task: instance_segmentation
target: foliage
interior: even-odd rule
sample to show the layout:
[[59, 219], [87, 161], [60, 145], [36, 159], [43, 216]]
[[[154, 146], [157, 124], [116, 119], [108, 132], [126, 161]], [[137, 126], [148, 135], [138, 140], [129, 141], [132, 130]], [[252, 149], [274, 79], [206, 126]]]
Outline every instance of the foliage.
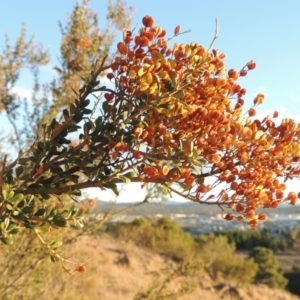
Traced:
[[284, 277], [278, 261], [274, 255], [272, 250], [262, 247], [255, 247], [248, 257], [254, 259], [258, 266], [258, 271], [255, 277], [255, 283], [262, 283], [272, 288], [284, 288], [288, 282], [286, 278]]
[[290, 233], [290, 237], [289, 235], [290, 241], [292, 245], [293, 250], [299, 251], [300, 247], [300, 227], [298, 226], [299, 227], [295, 227]]
[[[170, 237], [169, 243], [174, 247], [174, 253], [178, 253], [178, 244], [182, 242], [188, 251], [177, 260], [171, 255], [170, 261], [170, 249], [158, 241], [152, 245], [145, 245], [152, 251], [146, 255], [147, 259], [154, 253], [167, 254], [166, 262], [170, 264], [164, 268], [160, 266], [158, 272], [154, 273], [150, 284], [146, 284], [136, 295], [136, 299], [175, 299], [191, 292], [198, 286], [206, 272], [210, 275], [215, 283], [225, 280], [230, 286], [238, 286], [247, 285], [252, 282], [258, 270], [258, 266], [253, 260], [243, 259], [234, 253], [234, 246], [228, 243], [226, 237], [211, 234], [199, 236], [193, 244], [194, 250], [182, 237], [187, 234], [182, 231], [182, 235], [176, 233], [178, 229], [177, 224], [166, 218], [153, 222], [142, 217], [133, 221], [126, 229], [126, 224], [108, 223], [104, 226], [109, 227], [106, 243], [111, 240], [110, 235], [116, 236], [122, 229], [120, 249], [123, 249], [125, 240], [138, 242], [138, 238], [143, 238], [139, 233], [143, 227], [156, 237], [164, 238], [166, 236]], [[70, 276], [65, 277], [64, 272], [60, 272], [51, 264], [46, 252], [38, 246], [38, 241], [26, 231], [17, 239], [15, 247], [2, 247], [0, 257], [1, 264], [0, 270], [3, 275], [0, 281], [0, 291], [1, 299], [39, 299], [43, 295], [44, 299], [49, 299], [49, 290], [53, 290], [51, 297], [55, 295], [61, 299], [70, 299], [70, 295], [75, 295], [73, 289], [68, 288], [70, 284]], [[73, 249], [78, 236], [73, 230], [65, 230], [60, 233], [65, 246], [63, 250], [71, 255], [80, 251], [91, 257], [88, 263], [90, 273], [79, 279], [71, 276], [75, 291], [82, 290], [82, 287], [88, 287], [89, 281], [93, 276], [95, 284], [99, 290], [99, 281], [107, 280], [103, 274], [95, 278], [95, 270], [98, 270], [98, 264], [107, 264], [110, 271], [113, 265], [106, 261], [108, 257], [101, 252], [103, 241], [99, 242], [97, 235], [93, 235], [90, 231], [85, 231], [87, 246], [82, 248], [82, 240], [77, 243], [77, 248]], [[58, 235], [54, 230], [50, 235], [53, 239]], [[116, 251], [111, 247], [104, 247], [109, 251]], [[155, 231], [163, 231], [164, 235], [159, 235]], [[93, 249], [93, 253], [86, 253], [87, 249]], [[172, 239], [178, 239], [177, 243], [172, 243]], [[89, 292], [84, 295], [89, 299]], [[77, 266], [73, 264], [72, 272]], [[114, 268], [113, 273], [119, 274]], [[294, 283], [295, 276], [290, 280]], [[131, 268], [127, 272], [134, 272]], [[135, 237], [133, 232], [138, 232]], [[95, 245], [100, 245], [96, 250]], [[130, 257], [134, 254], [127, 253]], [[258, 278], [256, 283], [261, 283]], [[102, 233], [104, 228], [100, 227]], [[151, 231], [151, 227], [156, 229]], [[113, 288], [110, 284], [109, 289]], [[100, 257], [102, 261], [98, 262]]]
[[235, 254], [235, 249], [233, 244], [229, 244], [227, 238], [224, 236], [217, 236], [212, 233], [208, 235], [201, 235], [196, 238], [197, 243], [199, 248], [198, 252], [203, 260], [208, 263], [204, 269], [214, 280], [222, 278], [231, 281], [238, 285], [245, 285], [249, 284], [253, 282], [257, 272], [258, 268], [256, 264], [253, 259], [248, 260], [244, 260], [244, 259]]
[[193, 255], [195, 251], [195, 244], [193, 238], [182, 230], [175, 221], [165, 217], [156, 221], [152, 221], [142, 218], [135, 219], [132, 223], [111, 223], [107, 224], [106, 232], [119, 239], [133, 241], [138, 246], [154, 249], [170, 257], [176, 261], [181, 261]]
[[[45, 257], [45, 252], [39, 245], [37, 240], [34, 236], [24, 232], [19, 238], [15, 246], [16, 247], [1, 247], [1, 274], [3, 274], [0, 281], [0, 291], [1, 299], [7, 300], [12, 299], [33, 299], [37, 298], [42, 282], [43, 272], [43, 268], [38, 268]], [[32, 286], [32, 289], [25, 289], [24, 286]]]
[[[45, 112], [45, 108], [48, 104], [48, 100], [44, 97], [38, 95], [42, 90], [38, 77], [40, 67], [46, 65], [49, 61], [49, 55], [47, 51], [43, 49], [42, 45], [35, 44], [32, 37], [27, 42], [26, 27], [23, 25], [21, 32], [14, 45], [10, 44], [9, 36], [6, 36], [5, 46], [0, 56], [0, 113], [6, 115], [9, 123], [12, 125], [12, 131], [5, 131], [1, 133], [1, 152], [9, 153], [10, 151], [4, 147], [6, 143], [19, 150], [23, 147], [27, 138], [31, 138], [37, 134], [37, 125]], [[23, 70], [28, 70], [32, 73], [34, 80], [34, 85], [32, 93], [32, 103], [33, 109], [30, 109], [26, 100], [19, 96], [16, 90], [18, 80]], [[17, 119], [24, 125], [20, 128], [17, 123]]]
[[300, 267], [298, 266], [294, 266], [292, 270], [289, 272], [287, 272], [283, 275], [287, 278], [288, 282], [286, 289], [290, 292], [299, 296], [300, 294]]
[[54, 68], [58, 73], [58, 78], [51, 83], [52, 95], [53, 100], [51, 106], [39, 124], [47, 123], [58, 116], [61, 116], [63, 108], [67, 107], [74, 102], [74, 91], [77, 92], [88, 79], [92, 71], [91, 66], [95, 62], [104, 58], [111, 54], [110, 51], [117, 32], [129, 27], [131, 22], [131, 13], [132, 8], [127, 9], [125, 3], [121, 0], [112, 1], [108, 0], [105, 27], [100, 29], [99, 25], [98, 14], [92, 11], [88, 5], [90, 0], [83, 0], [82, 3], [76, 3], [73, 11], [68, 17], [68, 23], [64, 26], [60, 23], [62, 38], [60, 50], [61, 54], [60, 61], [60, 65]]
[[229, 242], [234, 244], [237, 250], [250, 250], [258, 246], [264, 247], [270, 249], [274, 251], [284, 251], [292, 247], [291, 246], [288, 237], [280, 236], [282, 237], [274, 237], [268, 229], [265, 228], [260, 230], [233, 230], [233, 229], [215, 232], [214, 233], [218, 235], [226, 236]]
[[[284, 119], [278, 126], [274, 120], [278, 115], [277, 111], [261, 120], [255, 118], [256, 106], [263, 102], [264, 96], [260, 94], [255, 97], [253, 106], [245, 114], [242, 109], [246, 90], [236, 83], [239, 76], [244, 76], [257, 65], [251, 60], [239, 72], [232, 69], [226, 71], [223, 54], [211, 47], [207, 49], [197, 43], [168, 45], [170, 39], [163, 28], [156, 26], [152, 17], [146, 16], [142, 19], [143, 25], [139, 31], [124, 30], [122, 41], [117, 44], [117, 52], [110, 60], [106, 55], [108, 45], [97, 43], [97, 17], [85, 6], [89, 1], [84, 1], [83, 6], [77, 5], [68, 25], [63, 29], [62, 54], [62, 68], [57, 69], [60, 73], [58, 86], [54, 84], [53, 105], [58, 109], [49, 113], [52, 119], [50, 123], [42, 123], [38, 136], [30, 148], [21, 149], [15, 161], [8, 163], [6, 155], [2, 158], [0, 176], [0, 238], [4, 244], [12, 244], [15, 236], [24, 228], [33, 229], [54, 258], [53, 245], [45, 243], [40, 234], [52, 227], [81, 226], [80, 211], [67, 203], [81, 194], [82, 189], [96, 187], [119, 194], [118, 183], [140, 182], [143, 188], [149, 183], [157, 184], [170, 194], [175, 193], [198, 203], [220, 206], [226, 220], [236, 218], [256, 228], [258, 221], [267, 219], [263, 212], [257, 213], [256, 208], [274, 208], [283, 202], [295, 204], [299, 195], [294, 192], [285, 193], [285, 182], [298, 177], [300, 173], [299, 163], [300, 157], [299, 143], [300, 125], [291, 119]], [[118, 1], [116, 9], [110, 11], [108, 19], [114, 21], [117, 29], [120, 25], [121, 5]], [[180, 27], [176, 26], [173, 37], [180, 35]], [[82, 79], [79, 83], [74, 79], [75, 73]], [[104, 74], [111, 84], [103, 84]], [[220, 192], [215, 192], [217, 185], [221, 187]], [[56, 198], [55, 207], [50, 199]], [[95, 58], [95, 62], [89, 66], [89, 62]], [[206, 181], [209, 176], [215, 181]]]
[[214, 279], [225, 279], [240, 285], [246, 285], [253, 282], [255, 276], [258, 269], [257, 266], [252, 259], [246, 260], [234, 253], [235, 249], [233, 245], [228, 243], [227, 237], [217, 236], [213, 234], [199, 236], [194, 240], [192, 236], [181, 229], [176, 222], [168, 218], [164, 218], [153, 221], [143, 218], [139, 218], [130, 223], [110, 223], [106, 225], [106, 232], [116, 238], [127, 241], [133, 241], [137, 246], [145, 247], [166, 255], [175, 261], [184, 262], [192, 258], [202, 261], [204, 270]]

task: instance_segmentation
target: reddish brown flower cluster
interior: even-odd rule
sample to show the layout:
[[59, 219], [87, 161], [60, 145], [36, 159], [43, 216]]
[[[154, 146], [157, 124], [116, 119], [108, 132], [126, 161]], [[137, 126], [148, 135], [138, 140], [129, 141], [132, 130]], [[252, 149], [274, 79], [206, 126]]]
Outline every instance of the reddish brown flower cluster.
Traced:
[[[122, 141], [111, 144], [111, 155], [115, 161], [127, 152], [127, 157], [133, 161], [141, 160], [140, 167], [135, 170], [139, 178], [145, 181], [158, 182], [189, 199], [203, 203], [217, 203], [225, 212], [225, 219], [230, 220], [234, 218], [245, 221], [253, 227], [257, 226], [259, 220], [266, 220], [265, 213], [255, 214], [258, 207], [275, 208], [280, 202], [287, 201], [292, 204], [296, 204], [299, 194], [286, 191], [285, 181], [299, 176], [300, 147], [299, 143], [300, 125], [289, 119], [283, 120], [279, 126], [273, 121], [278, 115], [277, 111], [262, 120], [254, 119], [256, 112], [255, 107], [263, 103], [264, 97], [261, 93], [255, 97], [253, 105], [244, 115], [243, 111], [245, 90], [237, 82], [239, 76], [246, 76], [248, 72], [256, 67], [256, 62], [249, 61], [242, 70], [225, 69], [224, 62], [225, 55], [215, 50], [209, 52], [203, 47], [195, 43], [187, 44], [175, 44], [169, 49], [165, 30], [156, 25], [152, 17], [146, 15], [143, 19], [143, 26], [136, 35], [130, 31], [124, 31], [123, 40], [117, 44], [118, 52], [111, 65], [111, 72], [106, 76], [116, 84], [116, 93], [105, 93], [105, 98], [111, 107], [122, 107], [126, 111], [125, 126], [134, 139], [129, 143]], [[213, 184], [206, 183], [206, 177], [216, 178]], [[183, 190], [179, 191], [173, 186], [174, 182], [179, 184]], [[174, 31], [175, 36], [181, 32], [178, 25]], [[221, 192], [214, 193], [219, 183]], [[117, 109], [111, 109], [112, 114], [116, 114]]]

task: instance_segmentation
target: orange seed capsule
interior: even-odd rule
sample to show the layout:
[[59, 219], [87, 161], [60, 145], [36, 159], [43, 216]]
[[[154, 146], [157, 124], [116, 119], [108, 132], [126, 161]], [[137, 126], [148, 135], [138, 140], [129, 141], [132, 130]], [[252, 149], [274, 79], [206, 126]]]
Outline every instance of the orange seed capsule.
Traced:
[[174, 34], [177, 35], [179, 34], [180, 30], [180, 25], [179, 25], [175, 27]]
[[151, 16], [147, 15], [144, 17], [143, 16], [142, 22], [145, 27], [153, 27], [154, 23], [154, 20]]

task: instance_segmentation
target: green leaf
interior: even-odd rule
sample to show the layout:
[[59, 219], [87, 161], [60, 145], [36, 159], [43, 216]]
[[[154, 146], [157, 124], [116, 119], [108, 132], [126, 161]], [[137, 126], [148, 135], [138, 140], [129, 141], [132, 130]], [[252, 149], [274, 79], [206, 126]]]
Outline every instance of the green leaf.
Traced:
[[149, 107], [150, 106], [156, 109], [158, 108], [158, 104], [154, 101], [152, 101], [149, 103]]
[[33, 225], [30, 221], [26, 220], [25, 219], [24, 224], [25, 228], [34, 229], [34, 223]]
[[21, 201], [17, 204], [18, 209], [19, 208], [25, 207], [23, 206], [26, 204], [24, 200], [23, 200]]
[[88, 99], [87, 99], [83, 101], [82, 107], [84, 107], [84, 108], [88, 106], [90, 104], [90, 100]]
[[121, 175], [118, 177], [125, 183], [130, 183], [131, 181], [131, 179]]
[[33, 162], [37, 162], [37, 158], [33, 156], [31, 156], [30, 155], [29, 160]]
[[30, 206], [27, 206], [23, 208], [22, 211], [23, 214], [31, 214], [32, 213], [34, 208]]
[[80, 130], [81, 126], [77, 125], [73, 125], [68, 128], [68, 132], [77, 132], [79, 128]]
[[169, 73], [170, 79], [171, 77], [173, 87], [176, 87], [177, 86], [177, 82], [178, 76], [177, 72], [171, 71]]
[[17, 202], [21, 201], [24, 197], [25, 196], [21, 193], [17, 193], [17, 194], [13, 196], [10, 200], [10, 202], [14, 203]]
[[62, 174], [64, 172], [62, 168], [60, 167], [54, 167], [50, 169], [51, 172], [57, 174]]
[[18, 177], [23, 173], [24, 169], [22, 165], [21, 165], [17, 167], [16, 170], [16, 176]]
[[3, 223], [3, 226], [0, 226], [6, 230], [8, 228], [10, 221], [11, 220], [7, 217], [6, 217]]
[[80, 176], [76, 175], [72, 174], [72, 175], [68, 177], [69, 180], [75, 183], [78, 183], [79, 177]]
[[160, 80], [158, 76], [159, 75], [154, 75], [158, 88], [158, 92], [156, 93], [160, 94], [161, 87]]
[[7, 228], [6, 230], [9, 231], [11, 231], [16, 228], [17, 224], [15, 223], [10, 223]]
[[73, 194], [71, 195], [80, 196], [82, 195], [81, 190], [75, 189], [74, 190], [73, 189], [71, 193]]
[[[134, 178], [136, 176], [135, 172], [131, 171], [129, 172], [128, 172], [124, 174], [123, 173], [120, 177], [120, 179], [127, 183], [131, 181], [131, 178]], [[125, 181], [122, 179], [125, 178]]]
[[58, 260], [59, 262], [59, 258], [53, 255], [51, 255], [50, 258], [53, 263], [57, 262]]
[[8, 195], [7, 199], [11, 199], [14, 195], [14, 191], [10, 191]]
[[40, 226], [39, 226], [36, 228], [35, 229], [36, 232], [39, 233], [45, 233], [50, 231], [50, 228], [48, 224], [44, 224]]
[[59, 227], [66, 227], [68, 224], [66, 220], [64, 219], [56, 219], [58, 220], [54, 220], [54, 224]]
[[179, 183], [179, 184], [184, 191], [188, 191], [193, 187], [191, 185], [187, 185], [183, 183]]
[[204, 166], [208, 164], [208, 162], [205, 158], [201, 158], [199, 159], [194, 159], [193, 158], [192, 163], [198, 166]]
[[52, 197], [50, 195], [46, 194], [41, 194], [39, 198], [42, 200], [48, 200]]
[[68, 109], [64, 109], [63, 112], [64, 119], [67, 120], [69, 117], [69, 113]]
[[126, 109], [123, 113], [123, 120], [126, 120], [128, 117], [128, 112]]
[[20, 229], [19, 228], [15, 228], [10, 231], [8, 232], [13, 235], [14, 235], [19, 233], [20, 231]]
[[39, 142], [38, 141], [37, 146], [40, 151], [43, 151], [44, 149], [44, 143], [43, 142]]
[[34, 216], [43, 216], [45, 213], [47, 211], [43, 208], [39, 209], [39, 210], [35, 212]]
[[8, 194], [7, 190], [4, 189], [2, 192], [3, 198], [5, 200], [7, 200]]
[[73, 117], [73, 120], [77, 123], [79, 123], [82, 119], [82, 113], [80, 111], [76, 111]]
[[52, 240], [49, 244], [48, 242], [48, 247], [54, 249], [56, 249], [62, 246], [63, 242], [62, 244], [62, 241], [58, 241]]
[[96, 127], [97, 126], [102, 124], [102, 117], [100, 116], [96, 118], [98, 119], [95, 120]]
[[112, 189], [112, 190], [116, 196], [119, 196], [119, 191], [116, 189]]
[[102, 105], [102, 108], [105, 113], [107, 112], [108, 106], [109, 106], [107, 101], [104, 101]]
[[91, 114], [92, 112], [92, 110], [90, 109], [84, 109], [83, 112], [83, 114]]
[[171, 95], [176, 98], [181, 99], [185, 96], [185, 92], [184, 94], [183, 90], [179, 90], [177, 91], [173, 94]]
[[6, 204], [6, 209], [10, 211], [13, 210], [13, 206], [9, 203]]
[[71, 226], [70, 224], [70, 227], [76, 230], [78, 230], [82, 228], [76, 225], [72, 224]]
[[70, 110], [71, 114], [75, 113], [76, 109], [77, 110], [76, 106], [72, 103], [70, 105]]
[[55, 207], [53, 208], [52, 209], [49, 214], [47, 218], [49, 221], [53, 220], [54, 217], [57, 213], [57, 208]]
[[160, 104], [158, 107], [159, 109], [163, 108], [164, 109], [172, 109], [173, 107], [173, 105], [169, 103], [162, 103], [164, 104]]
[[71, 214], [72, 217], [78, 216], [77, 215], [79, 211], [80, 210], [76, 207], [73, 207]]
[[117, 189], [117, 185], [115, 183], [109, 182], [104, 184], [103, 183], [103, 187], [110, 189]]
[[193, 176], [195, 177], [197, 183], [200, 184], [204, 184], [205, 180], [205, 178], [203, 177], [200, 176], [202, 175], [197, 175]]
[[166, 88], [168, 92], [170, 92], [174, 90], [174, 85], [173, 87], [172, 81], [167, 81], [164, 86], [165, 88], [165, 90]]
[[0, 239], [2, 242], [3, 243], [7, 245], [12, 245], [13, 243], [13, 238], [10, 236], [6, 236], [8, 237], [3, 237]]

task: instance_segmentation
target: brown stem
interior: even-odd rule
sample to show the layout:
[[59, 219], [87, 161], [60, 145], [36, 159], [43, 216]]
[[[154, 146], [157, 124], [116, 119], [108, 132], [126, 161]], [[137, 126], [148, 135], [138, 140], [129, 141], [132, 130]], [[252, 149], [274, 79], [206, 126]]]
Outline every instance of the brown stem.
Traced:
[[4, 181], [5, 183], [4, 179], [6, 168], [6, 163], [7, 155], [4, 155], [4, 157], [2, 161], [2, 164], [0, 176], [0, 195], [2, 195], [3, 187]]
[[[72, 192], [72, 190], [79, 189], [79, 190], [87, 188], [96, 187], [103, 188], [103, 184], [107, 182], [116, 183], [123, 183], [122, 179], [114, 178], [110, 180], [105, 182], [101, 181], [88, 181], [68, 186], [65, 186], [57, 188], [44, 188], [36, 187], [28, 188], [24, 191], [23, 192], [24, 195], [37, 195], [43, 193], [41, 194], [55, 195], [59, 195]], [[142, 183], [142, 182], [157, 183], [163, 183], [163, 180], [159, 179], [144, 179], [142, 180], [138, 177], [134, 177], [136, 178], [131, 178], [131, 182]]]

